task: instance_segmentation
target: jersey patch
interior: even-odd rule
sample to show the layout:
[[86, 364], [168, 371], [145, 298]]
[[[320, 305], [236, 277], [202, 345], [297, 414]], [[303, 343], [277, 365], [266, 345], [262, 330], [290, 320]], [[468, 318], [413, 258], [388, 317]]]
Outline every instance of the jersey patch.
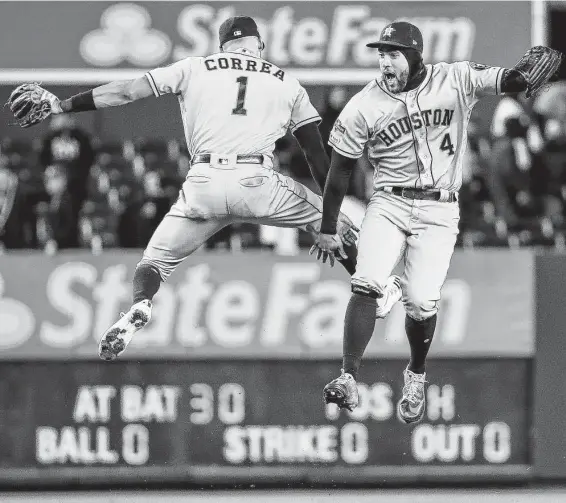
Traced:
[[346, 130], [344, 126], [342, 124], [338, 118], [335, 122], [333, 129], [334, 131], [335, 129], [337, 133], [344, 134]]
[[490, 68], [490, 66], [483, 64], [472, 62], [470, 62], [470, 65], [473, 69], [478, 70], [485, 70], [489, 68]]
[[342, 137], [346, 131], [345, 127], [342, 124], [339, 119], [337, 119], [330, 134], [330, 139], [333, 143], [337, 144], [341, 142], [342, 138]]

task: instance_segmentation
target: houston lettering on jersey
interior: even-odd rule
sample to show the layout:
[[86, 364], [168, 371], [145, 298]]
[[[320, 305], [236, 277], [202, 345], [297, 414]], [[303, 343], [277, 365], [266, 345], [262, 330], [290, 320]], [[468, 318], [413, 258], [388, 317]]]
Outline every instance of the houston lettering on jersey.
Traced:
[[285, 72], [279, 68], [271, 64], [264, 61], [248, 59], [243, 59], [233, 56], [228, 57], [221, 57], [205, 60], [205, 68], [210, 71], [230, 69], [251, 72], [256, 72], [269, 74], [283, 81], [284, 80]]
[[500, 92], [503, 68], [482, 66], [465, 61], [453, 63], [441, 63], [426, 66], [427, 76], [417, 89], [409, 91], [403, 97], [390, 95], [378, 79], [372, 81], [346, 104], [339, 117], [339, 125], [330, 136], [329, 143], [338, 153], [353, 158], [360, 158], [366, 151], [368, 160], [374, 168], [374, 186], [376, 190], [387, 186], [432, 187], [455, 191], [461, 187], [465, 153], [467, 145], [467, 128], [472, 108], [484, 96], [495, 95]]
[[416, 112], [408, 116], [400, 118], [384, 127], [382, 131], [376, 133], [376, 137], [380, 139], [386, 146], [392, 145], [394, 141], [400, 138], [404, 135], [411, 134], [411, 125], [413, 130], [417, 130], [423, 127], [437, 126], [450, 126], [454, 114], [454, 110], [444, 109], [428, 109], [420, 112]]

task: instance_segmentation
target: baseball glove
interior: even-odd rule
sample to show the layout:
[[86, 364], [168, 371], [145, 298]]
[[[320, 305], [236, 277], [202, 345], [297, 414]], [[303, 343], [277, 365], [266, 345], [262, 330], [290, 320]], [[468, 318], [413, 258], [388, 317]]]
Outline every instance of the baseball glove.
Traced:
[[18, 125], [24, 128], [30, 127], [43, 121], [55, 111], [60, 111], [59, 99], [54, 95], [36, 83], [27, 83], [19, 86], [12, 92], [6, 104], [10, 109], [16, 119]]
[[523, 76], [527, 83], [526, 97], [529, 98], [541, 90], [555, 74], [558, 70], [562, 60], [563, 54], [556, 50], [543, 46], [536, 46], [529, 49], [516, 65], [513, 69], [517, 71]]

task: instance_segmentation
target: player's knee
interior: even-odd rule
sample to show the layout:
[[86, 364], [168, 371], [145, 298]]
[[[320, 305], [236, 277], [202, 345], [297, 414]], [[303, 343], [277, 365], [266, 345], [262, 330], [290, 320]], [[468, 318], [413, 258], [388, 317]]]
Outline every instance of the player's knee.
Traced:
[[438, 302], [434, 300], [429, 300], [426, 296], [413, 295], [409, 292], [404, 302], [406, 313], [415, 320], [420, 321], [425, 320], [435, 315], [438, 310]]
[[143, 258], [137, 263], [136, 268], [143, 266], [148, 266], [152, 268], [157, 271], [160, 277], [162, 282], [164, 282], [167, 280], [178, 264], [171, 262], [153, 258], [149, 257], [144, 254]]
[[351, 289], [352, 293], [377, 299], [382, 297], [382, 290], [362, 280], [357, 279], [353, 278], [351, 282]]

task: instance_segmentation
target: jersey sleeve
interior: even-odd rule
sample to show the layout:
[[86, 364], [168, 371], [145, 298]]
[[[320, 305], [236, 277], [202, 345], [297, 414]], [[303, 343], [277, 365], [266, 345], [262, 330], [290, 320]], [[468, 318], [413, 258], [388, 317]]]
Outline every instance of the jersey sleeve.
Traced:
[[455, 63], [464, 91], [465, 95], [468, 99], [468, 105], [476, 104], [477, 100], [485, 96], [501, 94], [501, 84], [504, 68], [498, 67], [494, 67], [467, 61]]
[[328, 143], [337, 152], [347, 157], [354, 158], [358, 158], [362, 156], [364, 148], [369, 138], [369, 129], [366, 121], [359, 108], [358, 100], [354, 97], [349, 101], [340, 114], [334, 125], [330, 135]]
[[299, 87], [291, 114], [291, 118], [289, 126], [292, 133], [298, 128], [306, 124], [314, 122], [321, 123], [321, 118], [312, 104], [306, 91], [300, 84]]
[[179, 61], [168, 66], [154, 69], [146, 73], [145, 75], [149, 82], [155, 96], [158, 97], [167, 94], [178, 94], [187, 86], [191, 73], [191, 61], [189, 58]]

